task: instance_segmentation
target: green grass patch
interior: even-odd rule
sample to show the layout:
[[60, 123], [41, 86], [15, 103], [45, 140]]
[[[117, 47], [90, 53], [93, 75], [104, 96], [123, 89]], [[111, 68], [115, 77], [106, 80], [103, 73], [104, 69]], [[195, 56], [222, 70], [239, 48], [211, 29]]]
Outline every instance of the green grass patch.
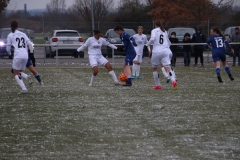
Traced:
[[[176, 72], [179, 84], [179, 90], [172, 90], [171, 84], [166, 84], [161, 72], [160, 75], [163, 89], [159, 91], [152, 90], [153, 82], [152, 74], [150, 68], [141, 68], [142, 80], [133, 80], [133, 87], [115, 86], [106, 70], [101, 68], [93, 87], [88, 86], [91, 74], [91, 68], [37, 68], [44, 82], [44, 86], [39, 86], [36, 81], [32, 87], [28, 87], [30, 93], [22, 95], [17, 94], [20, 90], [11, 74], [9, 69], [0, 69], [1, 88], [0, 99], [0, 143], [0, 157], [6, 159], [88, 159], [184, 159], [240, 159], [240, 125], [239, 110], [240, 81], [239, 68], [232, 68], [232, 73], [235, 78], [233, 82], [229, 80], [226, 73], [222, 69], [223, 84], [218, 83], [213, 67], [195, 68], [177, 67]], [[121, 73], [123, 69], [115, 69], [117, 76]]]

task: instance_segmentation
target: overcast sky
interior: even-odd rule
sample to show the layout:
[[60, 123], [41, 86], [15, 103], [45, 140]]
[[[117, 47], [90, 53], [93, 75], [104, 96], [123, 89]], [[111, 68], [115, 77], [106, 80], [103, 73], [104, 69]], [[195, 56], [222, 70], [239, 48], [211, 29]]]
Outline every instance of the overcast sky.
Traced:
[[[27, 8], [28, 10], [35, 9], [44, 9], [46, 8], [46, 4], [50, 2], [52, 0], [10, 0], [10, 2], [7, 8], [9, 10], [23, 10], [24, 8], [24, 4], [27, 4]], [[66, 0], [66, 3], [67, 7], [72, 6], [70, 5], [74, 4], [75, 0]], [[240, 0], [237, 0], [237, 3], [235, 4], [239, 5], [240, 4]], [[115, 2], [120, 1], [118, 0], [112, 0]], [[214, 0], [212, 1], [216, 1], [218, 0]]]
[[[27, 8], [28, 10], [35, 9], [44, 9], [46, 8], [46, 4], [50, 2], [52, 0], [10, 0], [10, 2], [7, 8], [9, 10], [23, 10], [24, 8], [24, 4], [27, 4]], [[66, 3], [67, 7], [72, 5], [75, 1], [76, 0], [66, 0]]]

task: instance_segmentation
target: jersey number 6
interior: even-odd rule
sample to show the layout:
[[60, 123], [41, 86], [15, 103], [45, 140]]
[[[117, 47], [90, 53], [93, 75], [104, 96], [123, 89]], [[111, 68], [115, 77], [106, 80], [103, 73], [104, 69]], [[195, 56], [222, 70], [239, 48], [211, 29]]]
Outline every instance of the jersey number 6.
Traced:
[[164, 43], [164, 36], [161, 34], [160, 36], [159, 43], [162, 44]]
[[23, 37], [20, 39], [21, 38], [16, 38], [16, 42], [18, 42], [18, 48], [25, 48], [25, 41]]

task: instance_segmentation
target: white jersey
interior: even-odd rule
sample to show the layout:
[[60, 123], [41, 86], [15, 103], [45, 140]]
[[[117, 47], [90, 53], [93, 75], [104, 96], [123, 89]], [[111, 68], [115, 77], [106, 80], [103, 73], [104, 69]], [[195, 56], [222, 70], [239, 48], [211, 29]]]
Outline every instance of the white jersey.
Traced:
[[[135, 38], [136, 44], [139, 46], [137, 46], [139, 50], [140, 54], [142, 54], [143, 53], [144, 45], [148, 43], [148, 41], [146, 35], [142, 34], [143, 35], [138, 34], [134, 34], [136, 35], [133, 35], [134, 40]], [[150, 47], [148, 47], [149, 52], [150, 51]]]
[[151, 34], [151, 38], [148, 43], [147, 46], [150, 46], [148, 45], [153, 44], [153, 52], [160, 52], [165, 49], [168, 48], [169, 50], [171, 43], [168, 37], [167, 31], [163, 32], [160, 28], [156, 28], [152, 30]]
[[33, 54], [33, 46], [31, 42], [27, 36], [26, 35], [26, 34], [17, 30], [16, 29], [14, 33], [10, 33], [7, 38], [7, 51], [10, 56], [11, 52], [11, 44], [14, 48], [14, 58], [21, 58], [28, 59], [28, 45], [30, 49], [31, 54], [32, 52]]
[[88, 38], [86, 42], [80, 47], [77, 50], [78, 52], [83, 51], [87, 46], [88, 50], [88, 54], [91, 55], [95, 55], [99, 54], [102, 55], [101, 48], [104, 44], [104, 46], [108, 46], [114, 49], [117, 49], [117, 47], [113, 45], [108, 42], [103, 38], [96, 39], [95, 37], [92, 37]]

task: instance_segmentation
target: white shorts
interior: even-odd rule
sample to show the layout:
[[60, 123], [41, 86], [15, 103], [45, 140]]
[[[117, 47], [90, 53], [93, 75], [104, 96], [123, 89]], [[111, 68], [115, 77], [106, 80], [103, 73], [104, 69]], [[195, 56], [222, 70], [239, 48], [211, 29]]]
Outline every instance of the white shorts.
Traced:
[[98, 66], [98, 64], [103, 65], [101, 66], [105, 66], [105, 64], [109, 61], [102, 55], [89, 55], [89, 60], [91, 67]]
[[151, 59], [152, 67], [155, 68], [161, 64], [164, 66], [168, 66], [172, 63], [171, 62], [172, 53], [170, 49], [164, 49], [163, 51], [159, 52], [153, 52], [152, 55]]
[[15, 70], [25, 70], [27, 62], [28, 62], [28, 59], [20, 58], [15, 58], [13, 59], [12, 68]]
[[136, 55], [136, 56], [133, 60], [133, 61], [137, 61], [139, 63], [143, 62], [142, 61], [142, 55]]

